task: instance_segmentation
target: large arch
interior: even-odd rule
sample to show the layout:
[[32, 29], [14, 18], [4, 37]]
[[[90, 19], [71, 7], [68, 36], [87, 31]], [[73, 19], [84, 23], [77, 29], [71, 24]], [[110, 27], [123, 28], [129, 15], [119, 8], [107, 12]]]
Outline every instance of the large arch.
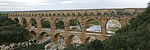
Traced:
[[57, 31], [59, 29], [65, 29], [65, 27], [64, 22], [58, 19], [55, 20], [56, 27]]
[[67, 39], [65, 43], [66, 45], [71, 44], [81, 44], [82, 43], [79, 36], [77, 35], [70, 35]]
[[47, 32], [41, 32], [39, 38], [39, 40], [42, 40], [46, 38], [46, 37], [50, 37], [49, 36]]
[[18, 23], [19, 25], [19, 19], [18, 18], [14, 18], [14, 22]]
[[100, 22], [96, 19], [91, 19], [87, 20], [85, 24], [87, 29], [86, 30], [86, 31], [91, 32], [101, 32], [102, 29], [101, 28]]
[[120, 27], [121, 29], [121, 23], [116, 19], [111, 19], [107, 21], [106, 25], [106, 29], [108, 34], [114, 34], [116, 30], [117, 31]]
[[37, 23], [36, 19], [32, 18], [31, 18], [29, 22], [31, 25], [31, 26], [35, 26], [33, 27], [37, 28]]
[[35, 38], [36, 36], [36, 32], [34, 31], [30, 31], [29, 35], [31, 38]]
[[70, 27], [70, 31], [81, 31], [81, 27], [80, 22], [76, 19], [70, 19], [69, 22]]
[[86, 44], [90, 42], [95, 40], [96, 38], [92, 36], [91, 37], [87, 37], [84, 43], [85, 44]]
[[25, 26], [26, 28], [27, 24], [27, 20], [24, 18], [22, 18], [23, 26]]
[[55, 40], [53, 41], [56, 42], [64, 42], [64, 35], [60, 33], [55, 33], [57, 34], [53, 34], [55, 35], [53, 36]]
[[51, 27], [50, 22], [46, 19], [44, 18], [40, 20], [41, 27], [44, 28], [50, 28]]

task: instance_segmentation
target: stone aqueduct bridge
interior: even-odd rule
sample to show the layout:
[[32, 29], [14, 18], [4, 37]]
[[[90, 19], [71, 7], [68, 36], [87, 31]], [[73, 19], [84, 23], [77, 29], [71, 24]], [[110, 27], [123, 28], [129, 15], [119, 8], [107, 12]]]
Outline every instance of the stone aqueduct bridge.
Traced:
[[[19, 24], [23, 25], [23, 19], [26, 19], [27, 23], [27, 28], [30, 32], [34, 32], [36, 33], [36, 37], [40, 37], [42, 32], [46, 32], [50, 37], [51, 38], [51, 42], [54, 43], [58, 41], [59, 40], [58, 38], [60, 35], [61, 34], [64, 36], [65, 42], [66, 45], [72, 42], [72, 39], [74, 35], [76, 35], [80, 38], [81, 42], [81, 43], [85, 44], [89, 42], [90, 37], [93, 36], [98, 39], [100, 40], [104, 40], [108, 37], [107, 34], [106, 28], [106, 24], [108, 20], [115, 19], [119, 21], [121, 25], [121, 26], [125, 26], [131, 18], [135, 18], [135, 14], [138, 13], [140, 13], [144, 11], [144, 8], [128, 8], [124, 9], [96, 9], [80, 10], [65, 10], [49, 11], [32, 12], [23, 12], [11, 13], [9, 14], [9, 18], [12, 18], [10, 19], [15, 20], [16, 17], [19, 21]], [[96, 20], [100, 23], [102, 30], [102, 31], [98, 33], [88, 34], [88, 32], [86, 30], [86, 22], [90, 20]], [[81, 28], [82, 28], [80, 32], [74, 32], [70, 31], [70, 21], [71, 19], [75, 19], [80, 22]], [[64, 31], [60, 31], [56, 30], [56, 20], [60, 20], [64, 22], [65, 27]], [[42, 26], [42, 21], [45, 20], [46, 20], [50, 22], [51, 28], [47, 29], [43, 29]], [[37, 24], [37, 28], [32, 28], [32, 24], [31, 20], [32, 18], [36, 19]], [[40, 38], [36, 38], [39, 39], [40, 41]]]

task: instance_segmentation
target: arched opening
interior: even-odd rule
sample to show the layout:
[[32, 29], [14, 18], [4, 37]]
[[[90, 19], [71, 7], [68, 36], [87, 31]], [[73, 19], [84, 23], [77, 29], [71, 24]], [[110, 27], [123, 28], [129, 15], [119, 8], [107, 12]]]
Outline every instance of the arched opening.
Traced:
[[81, 31], [81, 26], [79, 21], [76, 20], [78, 19], [71, 19], [70, 22], [70, 31]]
[[72, 35], [68, 37], [70, 38], [66, 39], [69, 41], [66, 43], [70, 44], [74, 44], [78, 45], [82, 43], [81, 42], [80, 38], [76, 35]]
[[64, 41], [64, 36], [62, 34], [58, 33], [57, 32], [54, 36], [55, 40], [55, 42], [63, 43]]
[[39, 40], [42, 40], [47, 38], [48, 37], [50, 36], [45, 32], [42, 32], [40, 35]]
[[101, 28], [100, 23], [96, 20], [91, 19], [87, 21], [86, 24], [86, 29], [87, 27], [86, 31], [89, 32], [101, 32]]
[[43, 19], [41, 20], [42, 28], [50, 28], [51, 26], [50, 27], [50, 23], [47, 19]]
[[85, 44], [86, 44], [90, 42], [95, 40], [96, 38], [92, 36], [93, 37], [90, 37], [86, 38], [84, 45]]
[[34, 28], [37, 28], [37, 24], [36, 19], [32, 18], [30, 20], [31, 26], [34, 26]]
[[23, 20], [23, 26], [27, 27], [25, 26], [27, 26], [27, 22], [25, 18], [21, 19]]
[[32, 38], [36, 38], [36, 32], [35, 31], [31, 31], [29, 34], [30, 37]]
[[107, 33], [112, 34], [114, 34], [120, 27], [121, 29], [121, 25], [119, 21], [114, 19], [110, 19], [112, 20], [108, 20], [106, 24]]
[[19, 21], [17, 17], [16, 19], [15, 17], [14, 22], [19, 24]]
[[64, 22], [58, 19], [55, 20], [56, 24], [56, 28], [57, 30], [61, 29], [65, 29]]

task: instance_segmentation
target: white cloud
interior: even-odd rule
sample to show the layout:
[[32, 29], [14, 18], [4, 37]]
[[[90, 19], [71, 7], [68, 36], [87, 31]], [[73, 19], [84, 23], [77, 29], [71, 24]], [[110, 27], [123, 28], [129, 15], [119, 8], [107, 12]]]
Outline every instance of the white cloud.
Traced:
[[0, 0], [0, 11], [5, 11], [12, 10], [10, 11], [21, 10], [19, 11], [26, 10], [33, 10], [48, 9], [46, 10], [50, 9], [48, 10], [52, 9], [50, 10], [55, 9], [85, 9], [94, 8], [92, 9], [99, 8], [144, 8], [146, 7], [148, 2], [150, 1], [148, 0]]

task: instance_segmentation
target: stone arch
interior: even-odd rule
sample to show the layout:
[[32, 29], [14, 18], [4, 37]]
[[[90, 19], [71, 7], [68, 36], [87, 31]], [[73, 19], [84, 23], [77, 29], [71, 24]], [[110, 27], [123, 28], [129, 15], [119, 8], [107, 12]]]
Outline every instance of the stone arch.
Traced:
[[130, 12], [125, 12], [125, 13], [126, 16], [130, 16], [131, 15]]
[[111, 16], [115, 16], [115, 14], [113, 10], [111, 13]]
[[108, 12], [106, 12], [102, 15], [106, 17], [109, 16]]
[[81, 27], [80, 22], [76, 19], [70, 19], [69, 22], [70, 27], [70, 31], [74, 31], [73, 30], [77, 31], [81, 31]]
[[55, 40], [53, 41], [56, 42], [64, 42], [64, 37], [61, 33], [57, 33], [53, 36]]
[[31, 25], [31, 26], [35, 26], [33, 27], [37, 28], [37, 23], [36, 19], [32, 18], [31, 18], [29, 22]]
[[31, 38], [35, 38], [36, 36], [36, 32], [34, 31], [30, 31], [29, 36], [31, 36]]
[[50, 37], [49, 36], [47, 32], [41, 32], [39, 38], [39, 40], [42, 40], [46, 38], [46, 37]]
[[56, 20], [55, 18], [56, 29], [65, 29], [65, 22], [57, 18]]
[[50, 28], [51, 26], [49, 21], [47, 20], [49, 19], [44, 18], [40, 20], [40, 24], [42, 28]]
[[22, 22], [23, 26], [27, 26], [27, 20], [24, 18], [22, 18]]
[[14, 22], [19, 23], [19, 19], [18, 18], [14, 18]]
[[123, 16], [125, 14], [121, 11], [118, 11], [117, 14], [117, 16]]
[[90, 42], [95, 40], [96, 38], [92, 36], [91, 37], [87, 37], [85, 40], [84, 44], [86, 44]]
[[95, 32], [101, 32], [102, 31], [100, 23], [98, 19], [88, 19], [85, 24], [87, 29], [85, 30], [87, 31], [89, 31], [92, 32], [90, 31]]
[[70, 35], [67, 39], [67, 41], [65, 43], [66, 45], [76, 43], [77, 44], [81, 44], [82, 43], [80, 39], [80, 36], [76, 35]]
[[112, 34], [116, 33], [114, 32], [117, 31], [120, 27], [121, 29], [121, 22], [120, 24], [119, 20], [115, 19], [109, 19], [111, 20], [107, 20], [106, 25], [106, 27], [107, 33]]

